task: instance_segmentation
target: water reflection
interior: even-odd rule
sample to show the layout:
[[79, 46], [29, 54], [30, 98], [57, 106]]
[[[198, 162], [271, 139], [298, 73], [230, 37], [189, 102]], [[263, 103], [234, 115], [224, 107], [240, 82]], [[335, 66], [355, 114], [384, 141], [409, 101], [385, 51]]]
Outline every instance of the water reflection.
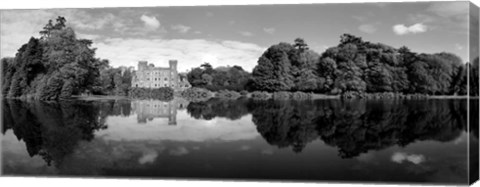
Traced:
[[327, 144], [338, 148], [339, 154], [342, 158], [349, 158], [357, 156], [370, 150], [377, 150], [395, 145], [404, 146], [419, 140], [450, 141], [458, 137], [466, 128], [466, 101], [462, 100], [452, 101], [438, 101], [434, 100], [416, 101], [361, 101], [343, 102], [335, 100], [323, 100], [321, 101], [303, 102], [289, 101], [279, 102], [267, 101], [260, 104], [251, 105], [254, 122], [259, 132], [270, 144], [282, 147], [291, 147], [294, 152], [301, 152], [308, 143], [319, 138]]
[[131, 102], [131, 107], [137, 115], [138, 123], [147, 123], [147, 120], [151, 121], [155, 118], [168, 118], [168, 125], [177, 125], [176, 115], [177, 117], [177, 110], [185, 109], [189, 102], [184, 99], [178, 98], [171, 101], [149, 100], [137, 100]]
[[29, 102], [23, 102], [15, 100], [3, 100], [3, 111], [2, 131], [4, 135], [8, 129], [12, 129], [17, 139], [25, 142], [28, 154], [32, 157], [38, 155], [42, 157], [49, 166], [53, 161], [57, 166], [62, 164], [63, 158], [74, 150], [79, 141], [84, 140], [89, 141], [93, 139], [95, 131], [106, 129], [105, 120], [106, 115], [102, 115], [102, 110], [96, 105], [88, 103], [65, 102], [59, 103]]
[[[466, 154], [467, 112], [467, 100], [457, 100], [389, 101], [385, 100], [357, 101], [346, 102], [338, 100], [295, 101], [211, 100], [203, 102], [189, 103], [184, 100], [175, 99], [169, 102], [157, 101], [126, 100], [110, 101], [78, 101], [55, 103], [33, 102], [23, 102], [15, 100], [3, 100], [2, 131], [6, 139], [1, 141], [8, 151], [1, 150], [6, 159], [5, 173], [20, 174], [18, 163], [14, 155], [7, 156], [20, 146], [8, 137], [11, 131], [19, 142], [24, 142], [25, 148], [32, 160], [39, 157], [47, 164], [56, 167], [54, 174], [85, 175], [178, 177], [208, 177], [294, 179], [340, 180], [443, 181], [441, 177], [424, 176], [436, 168], [446, 168], [446, 164], [460, 166], [453, 181], [457, 182], [464, 179]], [[381, 155], [381, 161], [413, 168], [407, 164], [422, 166], [422, 170], [413, 177], [397, 170], [391, 171], [365, 164], [374, 160], [373, 155]], [[403, 177], [383, 176], [360, 176], [348, 173], [352, 165], [356, 171], [360, 168], [384, 172], [390, 175], [398, 174]], [[325, 170], [330, 162], [335, 163], [339, 173], [335, 176], [320, 172], [307, 175], [286, 168], [296, 168], [300, 170]], [[265, 174], [253, 174], [247, 167], [257, 165], [260, 160], [266, 165], [257, 167]], [[470, 127], [472, 138], [478, 144], [478, 126]], [[436, 158], [443, 148], [450, 151], [444, 158]], [[478, 113], [478, 100], [475, 100], [476, 108], [470, 108], [471, 113]], [[46, 174], [46, 170], [36, 171], [28, 170], [37, 175]], [[331, 153], [338, 156], [332, 157], [319, 155]], [[478, 120], [478, 116], [470, 115], [470, 120]], [[264, 161], [263, 156], [274, 156]], [[431, 142], [444, 142], [449, 144], [435, 144]], [[314, 167], [310, 163], [323, 163]], [[293, 167], [289, 162], [298, 163]]]

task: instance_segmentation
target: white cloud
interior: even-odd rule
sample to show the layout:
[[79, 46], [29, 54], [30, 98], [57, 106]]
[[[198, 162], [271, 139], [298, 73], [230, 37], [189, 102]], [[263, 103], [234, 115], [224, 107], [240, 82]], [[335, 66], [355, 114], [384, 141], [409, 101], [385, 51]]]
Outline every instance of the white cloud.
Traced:
[[393, 26], [393, 31], [398, 35], [414, 34], [426, 32], [428, 28], [427, 27], [427, 26], [422, 23], [416, 23], [416, 24], [409, 26], [407, 26], [403, 24], [398, 24]]
[[276, 31], [276, 29], [274, 28], [264, 28], [263, 31], [269, 34], [274, 34]]
[[139, 164], [140, 164], [144, 165], [142, 164], [153, 163], [155, 161], [158, 156], [158, 153], [154, 150], [149, 150], [149, 151], [143, 154], [138, 160]]
[[249, 37], [253, 36], [254, 34], [250, 32], [246, 31], [240, 31], [239, 33], [244, 36]]
[[169, 59], [177, 59], [179, 62], [178, 67], [180, 71], [190, 70], [193, 67], [198, 67], [204, 62], [208, 62], [215, 66], [239, 65], [250, 72], [257, 63], [258, 58], [263, 52], [265, 48], [259, 46], [255, 44], [233, 41], [212, 41], [201, 39], [190, 40], [178, 39], [169, 40], [163, 39], [133, 39], [111, 38], [93, 44], [97, 49], [97, 57], [102, 58], [109, 59], [112, 66], [136, 66], [139, 60], [146, 60], [155, 64], [161, 66], [167, 63]]
[[402, 163], [405, 161], [407, 161], [417, 165], [422, 163], [425, 161], [425, 157], [423, 155], [415, 154], [409, 154], [401, 152], [397, 152], [392, 155], [391, 160], [396, 163]]
[[372, 34], [376, 32], [377, 30], [376, 26], [375, 26], [371, 24], [363, 24], [361, 25], [357, 28], [361, 31], [365, 33]]
[[144, 23], [147, 28], [152, 29], [158, 29], [161, 25], [159, 21], [158, 21], [156, 17], [152, 16], [152, 17], [144, 15], [143, 14], [140, 18]]
[[175, 25], [171, 26], [171, 29], [175, 30], [183, 34], [188, 32], [191, 28], [191, 27], [185, 25], [177, 24], [179, 25]]

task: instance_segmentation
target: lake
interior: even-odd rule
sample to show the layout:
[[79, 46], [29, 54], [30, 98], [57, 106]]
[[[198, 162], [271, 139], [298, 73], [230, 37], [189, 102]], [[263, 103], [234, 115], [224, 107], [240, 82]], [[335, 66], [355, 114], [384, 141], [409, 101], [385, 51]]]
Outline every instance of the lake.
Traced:
[[[29, 176], [53, 176], [155, 178], [186, 178], [209, 179], [366, 182], [468, 184], [469, 166], [478, 167], [478, 123], [468, 126], [468, 121], [478, 121], [478, 99], [468, 101], [463, 99], [449, 100], [359, 100], [349, 101], [335, 100], [289, 101], [221, 100], [215, 99], [195, 103], [178, 98], [169, 102], [150, 100], [120, 100], [41, 102], [12, 100], [4, 99], [2, 103], [2, 175]], [[468, 103], [472, 115], [468, 115]]]

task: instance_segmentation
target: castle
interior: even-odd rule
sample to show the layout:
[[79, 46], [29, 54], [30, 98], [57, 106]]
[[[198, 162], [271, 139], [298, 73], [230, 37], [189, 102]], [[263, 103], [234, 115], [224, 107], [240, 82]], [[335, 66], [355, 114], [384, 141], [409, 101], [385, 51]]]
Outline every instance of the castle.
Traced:
[[186, 77], [178, 73], [177, 68], [177, 60], [169, 60], [169, 68], [163, 67], [155, 67], [154, 64], [150, 64], [146, 61], [138, 61], [138, 70], [134, 72], [132, 79], [132, 87], [151, 88], [170, 87], [176, 90], [183, 90], [190, 87], [190, 85]]

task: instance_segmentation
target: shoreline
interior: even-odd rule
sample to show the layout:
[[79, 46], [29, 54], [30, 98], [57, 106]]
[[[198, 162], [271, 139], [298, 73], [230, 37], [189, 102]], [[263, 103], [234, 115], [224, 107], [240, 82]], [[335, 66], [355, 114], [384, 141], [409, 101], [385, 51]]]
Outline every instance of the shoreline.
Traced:
[[[77, 95], [72, 97], [72, 98], [67, 100], [79, 100], [88, 101], [109, 100], [143, 100], [141, 99], [137, 99], [126, 96], [104, 95], [92, 95], [86, 96]], [[273, 99], [273, 93], [269, 93], [269, 97], [262, 100], [271, 100], [269, 99], [276, 100], [317, 100], [338, 99], [342, 99], [340, 95], [335, 95], [315, 94], [311, 94], [311, 98], [307, 99], [295, 99], [291, 98], [279, 99]], [[421, 99], [441, 100], [446, 99], [479, 99], [479, 96], [464, 96], [458, 95], [454, 96], [446, 95], [432, 95], [430, 96], [424, 96], [426, 97]], [[399, 98], [354, 98], [345, 100], [386, 100], [390, 99], [399, 100], [411, 100], [413, 99]], [[232, 99], [233, 100], [241, 98], [254, 99], [257, 98], [252, 97], [252, 93], [248, 93], [250, 94], [240, 96], [239, 98]], [[210, 97], [209, 99], [213, 98], [222, 99], [231, 99], [228, 98], [218, 97], [215, 92], [215, 96]], [[179, 97], [185, 99], [187, 98], [176, 95], [175, 97]], [[260, 100], [262, 99], [257, 99]]]

